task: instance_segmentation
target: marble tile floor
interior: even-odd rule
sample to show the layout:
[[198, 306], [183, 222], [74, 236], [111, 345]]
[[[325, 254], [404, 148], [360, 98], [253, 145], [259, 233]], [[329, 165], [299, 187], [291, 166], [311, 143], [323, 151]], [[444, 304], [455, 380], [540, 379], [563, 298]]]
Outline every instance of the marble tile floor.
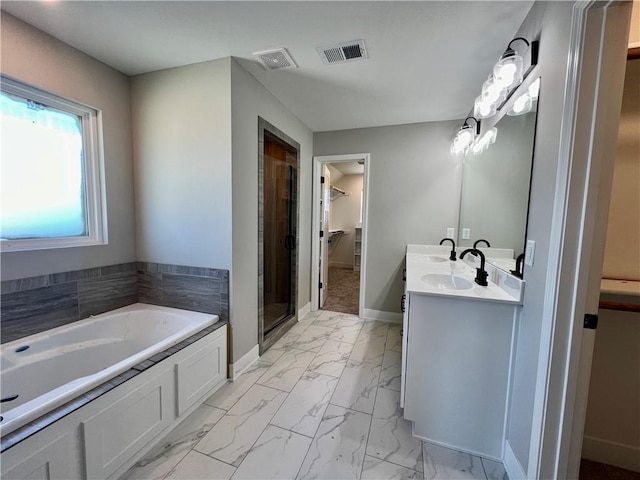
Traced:
[[124, 475], [122, 479], [292, 479], [371, 480], [410, 479], [415, 480], [462, 479], [508, 480], [502, 464], [420, 441], [411, 435], [411, 423], [403, 419], [399, 404], [400, 376], [400, 325], [360, 319], [353, 315], [318, 310], [307, 315], [234, 382], [229, 382], [209, 398]]

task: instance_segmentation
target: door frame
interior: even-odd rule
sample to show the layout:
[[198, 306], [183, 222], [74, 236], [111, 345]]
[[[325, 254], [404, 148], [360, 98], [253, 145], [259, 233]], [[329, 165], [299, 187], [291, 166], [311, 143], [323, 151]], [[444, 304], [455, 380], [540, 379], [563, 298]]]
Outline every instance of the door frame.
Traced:
[[[331, 208], [330, 204], [331, 200], [331, 173], [329, 169], [329, 164], [320, 164], [320, 175], [324, 177], [324, 181], [320, 185], [320, 191], [321, 205], [319, 217], [322, 235], [319, 241], [319, 283], [322, 285], [324, 283], [328, 285], [329, 264], [329, 242], [330, 238], [329, 231]], [[322, 308], [327, 299], [328, 289], [319, 288], [318, 303], [318, 308]], [[330, 203], [327, 206], [325, 202]]]
[[321, 165], [332, 163], [347, 163], [355, 161], [364, 161], [363, 183], [362, 228], [362, 249], [360, 273], [359, 308], [358, 316], [364, 318], [364, 298], [366, 279], [368, 226], [370, 153], [365, 153], [354, 154], [313, 156], [312, 222], [311, 283], [311, 311], [318, 311], [319, 286], [318, 281], [319, 276], [320, 212], [320, 187]]
[[[623, 57], [621, 47], [628, 31], [623, 28], [624, 11], [609, 11], [610, 7], [632, 8], [622, 2], [590, 2], [575, 2], [573, 9], [570, 55], [566, 84], [566, 90], [550, 247], [543, 323], [539, 352], [527, 478], [577, 478], [585, 420], [590, 368], [593, 351], [593, 332], [583, 330], [583, 314], [591, 313], [597, 302], [601, 272], [616, 140], [626, 60], [626, 44]], [[585, 45], [590, 51], [584, 54]]]

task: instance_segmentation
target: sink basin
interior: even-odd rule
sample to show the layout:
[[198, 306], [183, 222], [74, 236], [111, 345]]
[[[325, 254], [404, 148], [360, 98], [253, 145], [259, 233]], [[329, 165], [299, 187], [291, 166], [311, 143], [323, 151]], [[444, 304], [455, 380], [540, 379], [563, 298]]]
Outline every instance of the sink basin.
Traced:
[[438, 256], [422, 256], [424, 257], [420, 257], [426, 262], [432, 262], [436, 263], [447, 262], [448, 260], [447, 258]]
[[464, 290], [472, 288], [473, 284], [471, 281], [458, 276], [447, 274], [426, 274], [421, 276], [421, 280], [428, 285], [439, 289], [448, 290]]

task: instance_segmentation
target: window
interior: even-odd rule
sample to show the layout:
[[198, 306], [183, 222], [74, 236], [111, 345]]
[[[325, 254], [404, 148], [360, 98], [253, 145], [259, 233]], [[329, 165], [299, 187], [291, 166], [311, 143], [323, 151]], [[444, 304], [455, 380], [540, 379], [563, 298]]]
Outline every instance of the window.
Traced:
[[2, 251], [30, 250], [106, 244], [106, 219], [100, 139], [100, 114], [97, 110], [3, 77], [0, 92], [0, 125], [2, 140], [0, 163], [0, 234]]

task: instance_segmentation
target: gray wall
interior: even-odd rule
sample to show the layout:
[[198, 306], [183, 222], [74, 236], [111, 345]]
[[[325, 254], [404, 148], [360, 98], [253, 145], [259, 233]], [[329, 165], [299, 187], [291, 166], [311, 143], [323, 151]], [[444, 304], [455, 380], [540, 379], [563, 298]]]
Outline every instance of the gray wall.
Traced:
[[370, 153], [367, 256], [366, 286], [364, 304], [367, 309], [394, 312], [400, 312], [400, 299], [403, 292], [402, 271], [404, 267], [406, 244], [434, 244], [444, 238], [448, 227], [457, 227], [458, 219], [462, 165], [460, 160], [452, 158], [449, 151], [451, 139], [463, 121], [446, 121], [318, 133], [314, 133], [314, 155]]
[[250, 74], [236, 60], [231, 60], [232, 150], [233, 159], [232, 172], [233, 191], [232, 195], [233, 227], [233, 268], [231, 274], [231, 310], [233, 333], [233, 362], [237, 360], [257, 345], [258, 333], [258, 231], [258, 115], [300, 143], [300, 191], [299, 202], [300, 221], [298, 227], [299, 244], [298, 287], [298, 309], [310, 302], [310, 283], [311, 180], [313, 141], [312, 132], [296, 117], [292, 114]]
[[231, 112], [230, 59], [226, 58], [132, 77], [132, 112], [134, 145], [137, 236], [137, 257], [138, 261], [226, 269], [231, 269]]
[[527, 238], [536, 241], [535, 262], [533, 267], [525, 266], [524, 276], [526, 283], [524, 302], [520, 315], [511, 393], [509, 404], [507, 439], [516, 457], [526, 472], [528, 467], [532, 420], [541, 333], [544, 319], [546, 278], [549, 265], [550, 235], [555, 197], [561, 128], [564, 100], [564, 87], [566, 78], [573, 2], [535, 2], [517, 34], [530, 40], [540, 40], [539, 62], [532, 75], [542, 76], [538, 112]]
[[108, 226], [108, 245], [19, 252], [1, 253], [2, 279], [7, 280], [130, 262], [135, 260], [135, 238], [134, 205], [129, 78], [114, 69], [82, 53], [2, 11], [1, 26], [1, 69], [3, 74], [67, 98], [89, 105], [102, 111], [103, 125], [104, 157]]
[[583, 457], [596, 461], [615, 465], [631, 470], [640, 468], [640, 362], [640, 313], [600, 309], [597, 335], [595, 340], [584, 434]]

